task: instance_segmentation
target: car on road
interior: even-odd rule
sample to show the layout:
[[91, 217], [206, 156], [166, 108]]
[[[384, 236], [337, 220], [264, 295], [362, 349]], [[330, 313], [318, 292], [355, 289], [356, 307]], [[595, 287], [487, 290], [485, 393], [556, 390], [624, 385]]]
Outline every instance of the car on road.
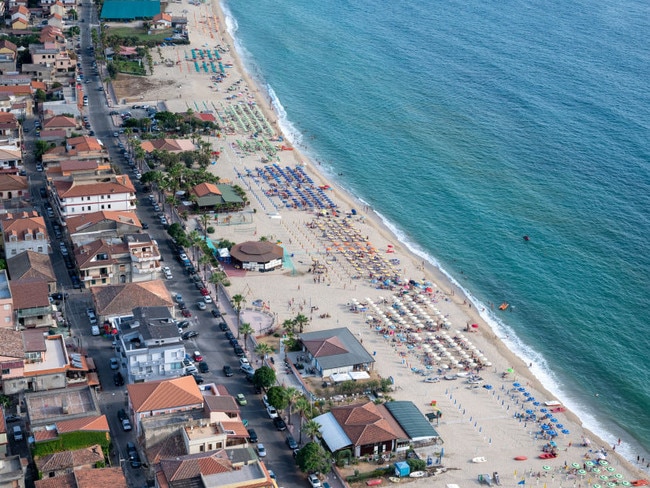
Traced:
[[312, 488], [321, 488], [322, 486], [320, 481], [318, 477], [314, 474], [311, 474], [308, 476], [308, 480]]
[[[221, 317], [221, 314], [219, 310], [215, 308], [211, 310], [211, 315], [212, 313], [213, 317], [217, 318]], [[224, 330], [223, 328], [222, 330]], [[221, 324], [220, 325], [221, 327]]]
[[298, 444], [297, 443], [291, 434], [288, 434], [286, 437], [285, 442], [290, 449], [293, 450], [298, 448]]
[[224, 322], [220, 322], [219, 325], [220, 330], [224, 331], [228, 331], [229, 329], [228, 324]]
[[192, 375], [197, 374], [198, 374], [198, 370], [194, 365], [184, 366], [186, 376], [187, 375], [192, 374]]
[[100, 328], [96, 325], [92, 325], [91, 328], [91, 335], [94, 336], [99, 336], [101, 333]]
[[201, 361], [198, 365], [199, 372], [204, 373], [208, 373], [209, 371], [209, 366], [205, 361]]
[[95, 324], [97, 323], [97, 318], [94, 310], [90, 308], [89, 307], [86, 311], [86, 313], [89, 319], [90, 323], [94, 325]]
[[257, 448], [258, 456], [261, 457], [266, 457], [266, 450], [263, 444], [259, 443], [257, 444]]
[[242, 393], [238, 393], [236, 396], [236, 400], [239, 405], [242, 406], [247, 405], [247, 401], [245, 397]]
[[224, 336], [227, 338], [225, 339], [231, 340], [235, 338], [234, 334], [229, 330], [226, 330]]
[[185, 309], [181, 310], [182, 317], [188, 318], [192, 316], [192, 315], [189, 309]]
[[123, 386], [124, 384], [124, 379], [123, 375], [119, 372], [115, 372], [117, 373], [114, 373], [113, 378], [115, 386]]
[[203, 383], [204, 381], [204, 377], [198, 374], [194, 373], [192, 375], [197, 385], [199, 385]]
[[228, 365], [224, 365], [223, 367], [223, 371], [225, 375], [225, 376], [229, 377], [233, 376], [233, 372], [231, 367]]
[[6, 422], [10, 422], [21, 421], [22, 419], [23, 418], [18, 415], [16, 415], [10, 414], [5, 417]]
[[132, 468], [140, 468], [141, 464], [140, 458], [135, 444], [131, 442], [127, 442], [127, 457], [129, 460]]
[[182, 337], [183, 340], [187, 340], [198, 336], [199, 335], [197, 331], [191, 330], [183, 333], [181, 337]]
[[235, 346], [234, 349], [234, 353], [239, 357], [243, 357], [245, 354], [244, 350], [239, 346]]
[[190, 321], [185, 320], [180, 322], [177, 325], [179, 328], [184, 329], [190, 326], [191, 325]]
[[23, 434], [22, 430], [20, 426], [17, 425], [13, 427], [13, 436], [15, 441], [22, 441], [24, 437]]
[[209, 292], [207, 288], [202, 288], [199, 290], [202, 296], [203, 294], [204, 298], [205, 296], [209, 295]]
[[198, 309], [202, 311], [206, 310], [207, 306], [206, 305], [203, 301], [200, 301], [196, 303]]
[[117, 413], [117, 416], [120, 422], [121, 422], [126, 419], [128, 419], [128, 415], [127, 415], [125, 410], [123, 409], [119, 409]]
[[160, 217], [160, 223], [163, 225], [168, 225], [168, 221], [167, 221], [166, 217]]
[[240, 370], [246, 374], [250, 374], [251, 375], [255, 373], [255, 371], [253, 367], [249, 364], [245, 364], [240, 366]]
[[240, 366], [247, 365], [251, 364], [250, 363], [248, 359], [244, 357], [239, 359]]
[[166, 279], [171, 280], [173, 277], [171, 271], [169, 267], [166, 266], [162, 268], [164, 275]]
[[278, 417], [273, 419], [273, 422], [275, 426], [278, 431], [282, 431], [286, 430], [287, 427], [285, 422], [284, 422], [282, 418]]
[[117, 358], [110, 358], [110, 366], [111, 370], [118, 370], [120, 367], [119, 362]]
[[[146, 230], [149, 229], [149, 225], [145, 222], [140, 221], [142, 222], [141, 223], [142, 229]], [[169, 279], [171, 279], [170, 277]]]
[[257, 443], [258, 440], [258, 436], [255, 430], [253, 429], [248, 429], [248, 437], [250, 442], [253, 443]]
[[121, 422], [123, 430], [126, 431], [131, 431], [132, 429], [132, 427], [129, 420], [127, 419], [123, 419]]
[[269, 418], [274, 419], [279, 417], [278, 414], [278, 413], [275, 407], [271, 405], [269, 405], [266, 409]]
[[203, 297], [204, 303], [208, 304], [213, 303], [212, 297], [209, 295], [204, 295]]
[[43, 172], [44, 168], [43, 170], [43, 165], [39, 163], [40, 164], [36, 164], [36, 171], [39, 172]]
[[193, 353], [193, 360], [196, 362], [200, 362], [203, 360], [203, 356], [201, 355], [200, 351], [196, 350]]

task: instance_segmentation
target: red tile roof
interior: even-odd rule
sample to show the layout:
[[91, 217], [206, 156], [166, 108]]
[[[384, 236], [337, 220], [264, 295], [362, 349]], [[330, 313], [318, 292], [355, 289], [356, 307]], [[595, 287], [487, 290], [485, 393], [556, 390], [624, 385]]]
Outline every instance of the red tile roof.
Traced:
[[349, 352], [339, 338], [337, 336], [324, 339], [302, 340], [303, 344], [314, 357], [323, 357], [348, 353]]
[[49, 289], [47, 282], [16, 282], [10, 281], [10, 287], [13, 299], [13, 305], [15, 310], [21, 310], [33, 308], [48, 307], [50, 304], [48, 297]]
[[174, 459], [167, 459], [160, 461], [161, 468], [169, 482], [198, 478], [202, 475], [207, 475], [220, 473], [224, 473], [232, 471], [232, 465], [225, 450], [215, 451], [216, 452], [194, 454]]
[[56, 429], [59, 434], [80, 431], [96, 431], [109, 432], [110, 429], [105, 415], [94, 415], [96, 416], [91, 416], [68, 420], [60, 421], [56, 423]]
[[126, 385], [133, 410], [138, 413], [171, 409], [171, 410], [198, 405], [202, 408], [203, 402], [203, 397], [193, 377], [191, 376], [185, 376], [173, 379], [132, 384]]
[[331, 408], [331, 413], [348, 436], [355, 446], [369, 445], [387, 441], [395, 440], [406, 435], [402, 432], [396, 432], [393, 425], [384, 418], [387, 412], [382, 413], [373, 402], [367, 402], [369, 403]]
[[129, 211], [99, 211], [75, 216], [68, 217], [66, 221], [68, 232], [71, 234], [81, 232], [89, 227], [102, 222], [115, 222], [119, 224], [124, 224], [131, 225], [135, 227], [141, 228], [141, 224], [135, 212]]
[[60, 198], [70, 198], [84, 196], [116, 194], [122, 194], [124, 193], [135, 194], [135, 189], [131, 181], [127, 175], [119, 175], [115, 177], [115, 181], [89, 183], [85, 184], [77, 184], [73, 181], [65, 181], [55, 180], [53, 184]]
[[134, 283], [96, 287], [91, 287], [91, 293], [99, 315], [112, 315], [129, 313], [135, 308], [139, 306], [154, 306], [173, 307], [173, 302], [171, 296], [165, 284], [162, 280], [154, 280], [146, 282]]
[[195, 194], [198, 198], [213, 194], [216, 195], [221, 195], [221, 193], [217, 186], [211, 183], [200, 183], [192, 188], [191, 192]]

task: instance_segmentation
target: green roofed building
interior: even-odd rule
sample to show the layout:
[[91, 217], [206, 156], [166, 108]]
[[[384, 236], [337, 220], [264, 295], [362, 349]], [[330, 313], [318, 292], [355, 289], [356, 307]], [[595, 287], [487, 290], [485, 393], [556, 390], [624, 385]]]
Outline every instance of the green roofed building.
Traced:
[[129, 21], [137, 19], [145, 19], [152, 18], [161, 12], [160, 0], [105, 0], [101, 13], [101, 20], [106, 21]]

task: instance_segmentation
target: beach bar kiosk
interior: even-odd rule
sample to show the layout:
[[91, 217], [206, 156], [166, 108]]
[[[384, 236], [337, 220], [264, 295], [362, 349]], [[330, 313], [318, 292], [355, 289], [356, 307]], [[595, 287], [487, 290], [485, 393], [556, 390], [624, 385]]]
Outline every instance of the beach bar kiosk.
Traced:
[[404, 461], [402, 461], [394, 463], [394, 468], [395, 476], [400, 477], [408, 477], [410, 473], [410, 467], [408, 463]]

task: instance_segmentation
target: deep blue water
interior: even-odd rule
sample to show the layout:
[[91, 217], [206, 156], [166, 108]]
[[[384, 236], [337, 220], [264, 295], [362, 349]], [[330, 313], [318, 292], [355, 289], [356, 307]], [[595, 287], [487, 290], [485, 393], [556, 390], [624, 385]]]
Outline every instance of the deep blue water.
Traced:
[[510, 302], [514, 311], [489, 316], [500, 336], [509, 336], [509, 346], [535, 365], [534, 372], [597, 433], [610, 442], [623, 438], [622, 452], [632, 459], [650, 453], [650, 311], [650, 85], [650, 3], [640, 0], [621, 0], [598, 6], [595, 2], [551, 0], [537, 2], [510, 0], [480, 4], [450, 0], [279, 2], [267, 0], [224, 0], [231, 28], [249, 70], [270, 93], [292, 139], [340, 183], [370, 205], [396, 230], [400, 239], [437, 264], [482, 304]]

